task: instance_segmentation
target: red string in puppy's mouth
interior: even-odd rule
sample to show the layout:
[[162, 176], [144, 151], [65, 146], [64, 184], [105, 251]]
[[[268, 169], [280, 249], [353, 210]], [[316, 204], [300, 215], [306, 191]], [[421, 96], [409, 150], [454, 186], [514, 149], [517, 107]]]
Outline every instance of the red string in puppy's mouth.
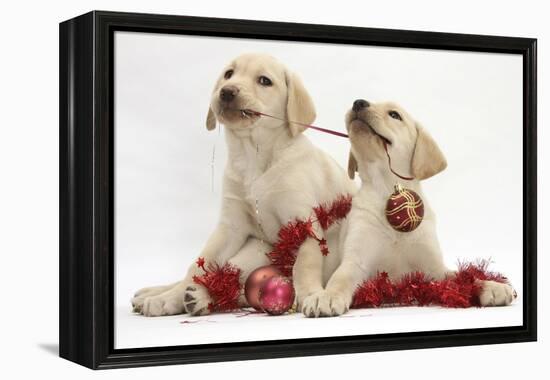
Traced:
[[305, 127], [341, 137], [350, 138], [347, 134], [340, 132], [311, 125], [299, 122], [289, 120], [277, 117], [257, 111], [249, 109], [244, 109], [240, 111], [245, 115], [252, 116], [263, 116], [290, 123], [300, 125]]
[[[349, 135], [344, 133], [304, 123], [289, 120], [281, 118], [250, 109], [241, 109], [240, 111], [244, 117], [258, 116], [259, 117], [267, 117], [282, 121], [299, 125], [303, 126], [309, 129], [312, 129], [326, 133], [341, 137], [349, 138]], [[378, 137], [382, 140], [384, 147], [385, 152], [387, 156], [389, 168], [392, 173], [398, 177], [404, 180], [414, 180], [414, 177], [403, 176], [394, 171], [391, 165], [391, 158], [388, 151], [387, 144], [391, 145], [391, 143], [388, 139], [381, 135], [376, 132], [373, 128], [369, 126]]]
[[392, 142], [386, 137], [381, 134], [370, 124], [366, 121], [358, 117], [357, 117], [350, 121], [350, 125], [354, 122], [358, 122], [367, 127], [371, 132], [371, 133], [375, 135], [386, 144], [388, 145], [392, 145]]

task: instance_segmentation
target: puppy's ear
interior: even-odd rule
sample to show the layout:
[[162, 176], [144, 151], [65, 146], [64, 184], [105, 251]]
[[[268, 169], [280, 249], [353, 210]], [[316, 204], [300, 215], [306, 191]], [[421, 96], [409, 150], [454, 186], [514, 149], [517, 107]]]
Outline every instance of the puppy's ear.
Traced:
[[348, 165], [348, 176], [352, 179], [356, 178], [355, 177], [355, 172], [359, 171], [358, 170], [358, 165], [354, 155], [352, 151], [350, 150], [349, 154]]
[[208, 131], [215, 129], [216, 125], [216, 118], [213, 112], [210, 107], [209, 107], [206, 120], [206, 127]]
[[415, 147], [412, 158], [412, 174], [416, 179], [423, 180], [433, 176], [444, 170], [447, 166], [447, 162], [445, 157], [433, 138], [422, 127], [417, 124], [417, 138]]
[[[286, 74], [286, 81], [288, 94], [287, 105], [287, 118], [288, 120], [305, 124], [310, 124], [315, 120], [316, 114], [313, 102], [302, 83], [296, 74], [288, 72]], [[292, 123], [288, 123], [290, 133], [293, 137], [304, 131], [307, 127]]]

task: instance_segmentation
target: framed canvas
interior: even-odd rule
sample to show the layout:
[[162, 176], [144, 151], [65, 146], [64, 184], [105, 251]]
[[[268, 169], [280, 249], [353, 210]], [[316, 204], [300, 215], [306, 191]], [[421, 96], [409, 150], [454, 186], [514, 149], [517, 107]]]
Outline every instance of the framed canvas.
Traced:
[[536, 337], [537, 315], [536, 266], [536, 39], [211, 18], [93, 11], [60, 24], [60, 356], [93, 369], [533, 341]]

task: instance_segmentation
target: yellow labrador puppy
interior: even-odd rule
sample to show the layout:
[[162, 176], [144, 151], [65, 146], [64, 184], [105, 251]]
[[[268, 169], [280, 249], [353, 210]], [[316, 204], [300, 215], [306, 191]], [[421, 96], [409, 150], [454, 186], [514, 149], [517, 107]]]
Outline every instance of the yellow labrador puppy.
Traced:
[[[226, 127], [225, 135], [228, 148], [228, 158], [223, 180], [221, 217], [218, 224], [198, 256], [205, 258], [206, 262], [231, 263], [241, 269], [243, 282], [252, 270], [268, 263], [265, 253], [269, 251], [283, 225], [296, 218], [306, 218], [311, 215], [313, 207], [321, 203], [330, 202], [342, 194], [353, 194], [356, 189], [344, 170], [328, 155], [317, 148], [302, 134], [304, 127], [270, 118], [256, 116], [245, 110], [253, 110], [285, 119], [308, 124], [313, 122], [316, 115], [313, 103], [299, 78], [274, 58], [266, 55], [246, 54], [236, 58], [224, 68], [214, 87], [206, 122], [207, 130], [214, 130], [218, 121]], [[187, 312], [193, 315], [207, 314], [211, 300], [206, 289], [192, 281], [193, 275], [203, 273], [193, 262], [182, 281], [171, 285], [143, 289], [137, 292], [132, 301], [135, 311], [147, 316], [169, 315]], [[335, 225], [324, 233], [319, 228], [315, 231], [318, 237], [327, 239], [331, 255], [323, 258], [317, 241], [309, 238], [300, 248], [293, 272], [294, 284], [298, 303], [311, 294], [321, 290], [336, 266], [333, 253], [338, 248], [339, 226]], [[242, 305], [247, 302], [241, 297]]]
[[[445, 157], [433, 139], [405, 110], [393, 103], [383, 103], [371, 104], [365, 100], [360, 99], [355, 101], [345, 120], [351, 143], [351, 148], [348, 173], [353, 178], [357, 170], [362, 181], [362, 186], [353, 200], [352, 210], [343, 224], [340, 254], [341, 263], [329, 280], [325, 289], [305, 299], [304, 313], [311, 317], [340, 315], [349, 309], [356, 286], [380, 271], [386, 271], [391, 279], [398, 279], [408, 272], [421, 271], [436, 279], [440, 279], [452, 273], [445, 265], [436, 233], [435, 216], [422, 191], [420, 181], [431, 177], [445, 169], [447, 165]], [[423, 200], [425, 211], [423, 221], [415, 231], [405, 233], [396, 231], [388, 224], [385, 215], [385, 205], [397, 181], [420, 195]], [[484, 280], [479, 302], [484, 306], [509, 305], [516, 294], [510, 285]], [[387, 157], [384, 148], [384, 140], [387, 144], [394, 171], [405, 177], [415, 177], [412, 181], [399, 179], [389, 170]]]

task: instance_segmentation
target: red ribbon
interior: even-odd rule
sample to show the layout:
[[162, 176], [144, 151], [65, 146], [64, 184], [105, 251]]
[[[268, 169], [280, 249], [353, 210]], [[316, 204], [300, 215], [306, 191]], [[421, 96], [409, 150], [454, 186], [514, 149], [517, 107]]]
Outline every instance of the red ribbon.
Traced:
[[[243, 112], [259, 116], [263, 116], [272, 118], [278, 120], [299, 125], [326, 133], [334, 135], [341, 137], [350, 138], [347, 134], [340, 132], [332, 130], [319, 127], [312, 125], [294, 121], [292, 121], [277, 117], [254, 110], [247, 109]], [[391, 165], [391, 158], [389, 154], [386, 141], [383, 141], [384, 148], [388, 159], [388, 163], [390, 171], [395, 175], [400, 178], [404, 180], [414, 180], [414, 177], [403, 176], [394, 171]]]
[[330, 134], [335, 135], [340, 137], [349, 138], [347, 134], [340, 132], [315, 126], [299, 122], [287, 120], [270, 115], [257, 111], [247, 109], [245, 112], [251, 113], [258, 116], [263, 116], [268, 117], [282, 121], [299, 125], [304, 126], [304, 127], [313, 129]]
[[414, 180], [414, 177], [409, 177], [403, 176], [394, 171], [391, 165], [391, 158], [388, 151], [387, 144], [384, 140], [383, 143], [386, 155], [387, 155], [389, 168], [392, 173], [398, 177], [404, 180]]

